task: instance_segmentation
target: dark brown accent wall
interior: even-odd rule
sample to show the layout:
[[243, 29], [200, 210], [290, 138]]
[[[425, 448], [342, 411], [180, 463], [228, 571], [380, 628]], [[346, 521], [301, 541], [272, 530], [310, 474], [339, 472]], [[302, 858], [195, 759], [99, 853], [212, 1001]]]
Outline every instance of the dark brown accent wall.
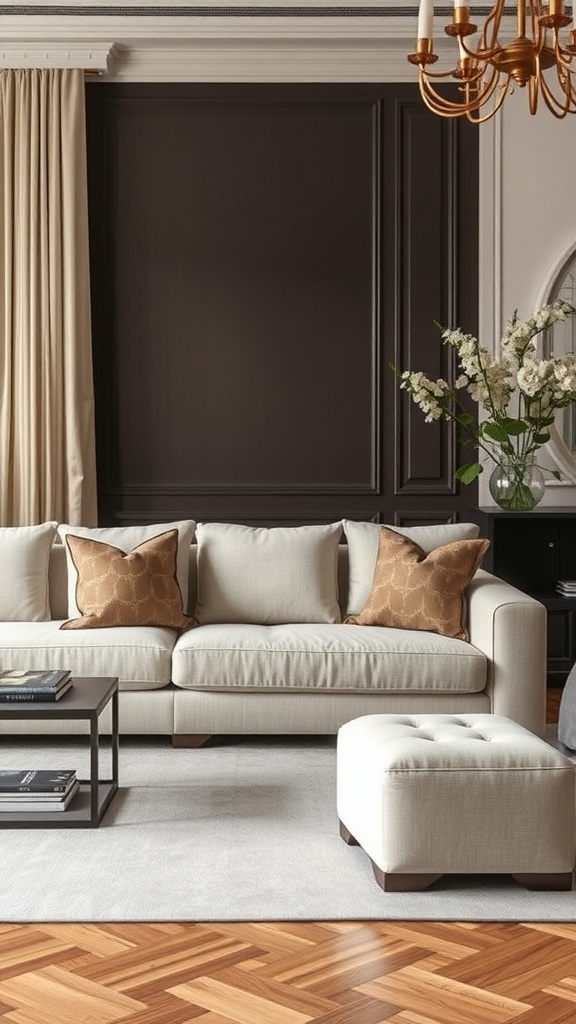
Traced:
[[453, 476], [458, 457], [454, 431], [445, 424], [425, 425], [423, 415], [400, 393], [389, 363], [449, 378], [453, 370], [434, 320], [477, 330], [478, 172], [477, 128], [435, 118], [423, 106], [414, 87], [403, 85], [111, 85], [87, 86], [94, 363], [96, 390], [99, 510], [101, 524], [148, 522], [186, 517], [267, 525], [332, 521], [343, 517], [409, 524], [458, 520], [476, 500], [475, 488], [456, 489]]

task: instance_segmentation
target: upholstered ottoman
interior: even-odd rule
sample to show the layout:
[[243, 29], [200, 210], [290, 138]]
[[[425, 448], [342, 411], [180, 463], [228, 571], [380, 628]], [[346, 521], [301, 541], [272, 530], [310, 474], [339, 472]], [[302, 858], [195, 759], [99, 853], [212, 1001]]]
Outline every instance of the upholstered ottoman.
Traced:
[[380, 714], [355, 719], [340, 727], [337, 740], [337, 805], [341, 836], [348, 844], [359, 844], [371, 859], [377, 881], [386, 891], [421, 890], [446, 873], [468, 874], [485, 873], [511, 874], [529, 889], [570, 889], [575, 856], [575, 765], [547, 743], [507, 718], [486, 714], [439, 715], [408, 715]]

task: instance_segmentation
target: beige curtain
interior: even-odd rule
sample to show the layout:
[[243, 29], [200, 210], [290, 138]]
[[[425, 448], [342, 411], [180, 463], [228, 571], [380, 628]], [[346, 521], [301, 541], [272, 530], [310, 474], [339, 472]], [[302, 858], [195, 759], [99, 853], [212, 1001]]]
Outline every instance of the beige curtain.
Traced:
[[84, 75], [80, 70], [1, 70], [0, 74], [0, 525], [28, 525], [52, 519], [77, 525], [96, 524], [96, 488], [93, 387], [91, 353]]

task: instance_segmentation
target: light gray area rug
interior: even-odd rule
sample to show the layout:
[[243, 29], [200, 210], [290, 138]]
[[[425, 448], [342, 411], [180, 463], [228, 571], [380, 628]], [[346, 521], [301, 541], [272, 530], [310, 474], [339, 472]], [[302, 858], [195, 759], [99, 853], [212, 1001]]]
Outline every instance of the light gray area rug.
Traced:
[[[484, 921], [576, 921], [576, 893], [529, 893], [509, 878], [448, 877], [421, 894], [384, 894], [374, 880], [369, 859], [359, 848], [347, 847], [339, 837], [335, 803], [335, 738], [229, 738], [199, 750], [174, 750], [167, 740], [122, 740], [119, 790], [99, 829], [8, 829], [0, 831], [1, 868], [0, 919], [5, 922], [194, 921], [377, 919]], [[76, 740], [43, 740], [1, 741], [0, 768], [76, 768], [80, 776], [87, 771], [87, 747]], [[108, 749], [101, 758], [107, 768]]]

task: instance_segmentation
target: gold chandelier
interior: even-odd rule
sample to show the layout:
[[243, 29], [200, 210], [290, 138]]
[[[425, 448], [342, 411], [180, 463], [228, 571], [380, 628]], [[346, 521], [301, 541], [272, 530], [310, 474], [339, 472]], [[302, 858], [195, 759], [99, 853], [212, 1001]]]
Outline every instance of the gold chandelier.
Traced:
[[[434, 0], [420, 0], [417, 51], [408, 55], [408, 61], [418, 66], [420, 91], [425, 104], [435, 113], [445, 117], [465, 116], [474, 123], [481, 123], [493, 116], [516, 87], [526, 88], [530, 113], [535, 115], [540, 95], [553, 115], [560, 119], [576, 111], [576, 92], [572, 78], [572, 63], [576, 55], [576, 20], [565, 41], [561, 39], [561, 30], [572, 22], [572, 18], [565, 14], [563, 0], [550, 0], [547, 4], [532, 0], [517, 0], [516, 37], [507, 43], [499, 39], [503, 15], [507, 13], [503, 0], [497, 0], [487, 17], [478, 42], [470, 39], [479, 30], [470, 20], [470, 7], [465, 0], [454, 0], [453, 20], [443, 29], [458, 45], [458, 57], [454, 67], [446, 71], [432, 71], [431, 67], [439, 58], [434, 52], [433, 28]], [[459, 98], [453, 101], [436, 89], [436, 82], [453, 78], [458, 84]]]

